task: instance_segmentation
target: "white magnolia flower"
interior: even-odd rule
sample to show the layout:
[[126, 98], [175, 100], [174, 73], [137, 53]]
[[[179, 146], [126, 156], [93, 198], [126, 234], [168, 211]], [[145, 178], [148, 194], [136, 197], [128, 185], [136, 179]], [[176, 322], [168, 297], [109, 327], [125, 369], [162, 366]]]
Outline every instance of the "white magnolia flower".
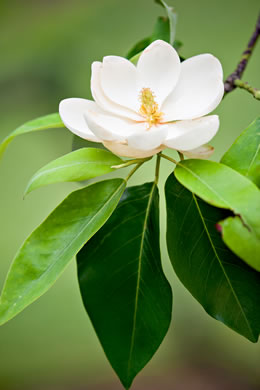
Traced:
[[165, 41], [157, 40], [147, 47], [141, 55], [136, 66], [126, 59], [118, 56], [110, 56], [104, 57], [103, 62], [94, 62], [92, 66], [91, 89], [94, 101], [78, 98], [72, 98], [61, 101], [59, 109], [60, 115], [66, 127], [79, 136], [90, 141], [101, 142], [115, 154], [128, 157], [148, 157], [166, 148], [172, 148], [183, 152], [192, 157], [199, 157], [208, 155], [212, 148], [204, 145], [212, 139], [218, 130], [219, 120], [217, 115], [205, 116], [215, 109], [222, 99], [224, 91], [222, 67], [218, 59], [209, 54], [203, 54], [192, 57], [180, 63], [179, 57], [175, 49]]

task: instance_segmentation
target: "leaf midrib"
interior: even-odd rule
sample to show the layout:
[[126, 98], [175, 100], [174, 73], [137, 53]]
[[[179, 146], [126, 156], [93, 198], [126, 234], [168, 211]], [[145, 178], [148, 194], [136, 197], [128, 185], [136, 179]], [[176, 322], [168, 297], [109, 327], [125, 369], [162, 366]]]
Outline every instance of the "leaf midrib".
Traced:
[[[182, 168], [186, 169], [189, 173], [201, 182], [207, 188], [215, 194], [219, 199], [223, 201], [223, 202], [227, 207], [227, 209], [229, 209], [232, 211], [241, 218], [239, 210], [236, 210], [236, 208], [232, 207], [232, 205], [227, 202], [225, 198], [224, 198], [211, 186], [206, 182], [198, 175], [194, 172], [185, 166], [181, 164], [180, 164]], [[246, 217], [243, 212], [243, 220], [245, 224], [249, 227], [250, 227], [250, 230], [254, 231], [254, 230], [251, 225], [248, 221]], [[215, 206], [218, 207], [224, 207], [222, 206]], [[206, 200], [204, 200], [208, 203], [210, 203]], [[188, 188], [184, 185], [183, 183], [184, 187]]]
[[241, 305], [237, 295], [234, 290], [229, 278], [221, 261], [219, 257], [215, 247], [213, 243], [209, 232], [204, 220], [204, 218], [201, 211], [195, 195], [192, 192], [192, 195], [195, 205], [197, 209], [203, 225], [205, 231], [208, 237], [211, 246], [217, 260], [222, 270], [227, 282], [241, 312], [244, 318], [245, 322], [252, 337], [255, 339], [252, 329], [249, 323], [245, 313]]
[[145, 216], [143, 227], [141, 242], [140, 247], [140, 251], [138, 259], [137, 283], [136, 289], [135, 302], [134, 312], [133, 327], [132, 331], [130, 348], [129, 355], [127, 374], [129, 380], [133, 352], [135, 337], [136, 330], [137, 312], [139, 296], [140, 284], [141, 276], [142, 262], [142, 258], [144, 241], [149, 214], [152, 202], [153, 194], [156, 185], [155, 181], [152, 186], [151, 191], [149, 195], [149, 198], [146, 211]]
[[[104, 163], [100, 161], [83, 161], [85, 162], [77, 161], [79, 162], [74, 162], [70, 164], [65, 164], [61, 166], [55, 167], [48, 169], [42, 171], [37, 174], [32, 178], [32, 182], [39, 179], [42, 176], [46, 174], [47, 174], [64, 169], [65, 168], [71, 168], [78, 165], [89, 165], [93, 164], [94, 165], [98, 165], [108, 167], [110, 167], [113, 162], [104, 162]], [[110, 169], [113, 170], [113, 168]]]

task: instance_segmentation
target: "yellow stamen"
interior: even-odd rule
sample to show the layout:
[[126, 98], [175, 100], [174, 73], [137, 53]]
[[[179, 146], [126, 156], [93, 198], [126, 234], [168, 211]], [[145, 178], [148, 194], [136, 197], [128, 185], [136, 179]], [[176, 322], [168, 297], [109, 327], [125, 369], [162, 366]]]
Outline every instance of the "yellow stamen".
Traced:
[[145, 117], [146, 120], [149, 125], [149, 129], [154, 125], [158, 124], [160, 121], [162, 117], [163, 113], [159, 111], [159, 109], [158, 105], [155, 100], [155, 97], [153, 93], [150, 88], [143, 88], [141, 91], [140, 96], [141, 106], [139, 111], [142, 116]]

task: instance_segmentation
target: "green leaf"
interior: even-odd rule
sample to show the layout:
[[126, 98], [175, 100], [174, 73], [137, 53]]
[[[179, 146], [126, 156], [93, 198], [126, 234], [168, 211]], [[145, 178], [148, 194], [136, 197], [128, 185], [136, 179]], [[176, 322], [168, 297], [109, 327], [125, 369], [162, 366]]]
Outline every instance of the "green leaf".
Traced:
[[[191, 191], [207, 202], [214, 206], [231, 210], [234, 214], [239, 216], [241, 220], [241, 224], [244, 224], [247, 230], [252, 237], [250, 241], [254, 245], [252, 250], [248, 251], [240, 251], [234, 248], [234, 240], [228, 240], [223, 238], [228, 246], [232, 250], [255, 269], [260, 271], [259, 247], [260, 243], [260, 192], [256, 186], [249, 180], [238, 172], [223, 164], [205, 160], [190, 160], [183, 161], [175, 168], [175, 175], [179, 182]], [[243, 240], [244, 245], [248, 246], [247, 240], [249, 235], [242, 234], [245, 230], [240, 229], [240, 239]], [[252, 252], [252, 256], [247, 255]]]
[[173, 7], [167, 5], [167, 3], [163, 0], [155, 0], [155, 2], [164, 7], [168, 18], [169, 19], [170, 31], [170, 37], [169, 42], [172, 46], [173, 45], [175, 38], [176, 29], [177, 19], [177, 13], [175, 12]]
[[137, 55], [138, 54], [142, 52], [151, 42], [151, 38], [149, 37], [141, 40], [133, 46], [131, 50], [128, 52], [126, 57], [127, 59], [131, 59]]
[[0, 326], [15, 316], [49, 289], [63, 271], [69, 262], [87, 241], [97, 232], [110, 216], [115, 208], [125, 188], [126, 182], [121, 179], [113, 179], [93, 184], [70, 194], [26, 240], [18, 252], [10, 269], [5, 284], [0, 301]]
[[158, 17], [157, 21], [154, 27], [154, 30], [151, 37], [151, 42], [158, 40], [162, 40], [168, 42], [169, 44], [170, 40], [170, 32], [169, 19], [161, 16], [159, 17]]
[[84, 247], [77, 255], [79, 284], [84, 304], [108, 359], [116, 372], [125, 388], [129, 388], [133, 379], [152, 357], [161, 343], [168, 329], [171, 319], [172, 295], [170, 286], [164, 275], [161, 264], [159, 241], [159, 197], [157, 188], [154, 183], [148, 183], [140, 186], [131, 187], [126, 190], [117, 208], [109, 220], [103, 227]]
[[236, 254], [243, 259], [250, 265], [254, 267], [258, 271], [260, 271], [260, 242], [259, 237], [252, 233], [250, 229], [245, 225], [239, 216], [234, 217], [230, 217], [218, 223], [222, 228], [222, 237], [227, 246]]
[[[141, 52], [154, 41], [158, 40], [159, 39], [168, 42], [170, 41], [170, 34], [169, 19], [164, 17], [158, 17], [151, 37], [144, 38], [134, 45], [134, 46], [127, 54], [126, 58], [131, 60], [133, 63], [133, 58], [137, 55], [139, 54], [140, 57]], [[135, 64], [138, 62], [136, 61], [134, 63]]]
[[15, 130], [8, 136], [4, 139], [0, 145], [0, 160], [10, 142], [16, 137], [20, 135], [32, 132], [50, 129], [53, 128], [58, 128], [65, 127], [58, 113], [54, 113], [56, 114], [52, 114], [35, 119], [26, 123], [19, 127]]
[[223, 323], [253, 342], [257, 341], [260, 330], [260, 314], [259, 307], [260, 285], [260, 274], [248, 266], [231, 252], [224, 244], [216, 228], [216, 223], [226, 217], [227, 211], [213, 207], [198, 198], [179, 183], [172, 173], [167, 180], [166, 185], [167, 223], [167, 243], [169, 255], [175, 272], [183, 284], [204, 308], [209, 315]]
[[83, 148], [61, 157], [51, 162], [34, 174], [29, 183], [24, 194], [27, 194], [32, 191], [43, 186], [54, 183], [86, 180], [112, 172], [115, 170], [111, 167], [122, 163], [121, 159], [110, 152], [101, 149], [89, 148]]
[[223, 155], [221, 162], [226, 165], [227, 165], [241, 173], [243, 175], [247, 177], [252, 181], [260, 188], [260, 116], [245, 130], [242, 133], [236, 140], [229, 150]]

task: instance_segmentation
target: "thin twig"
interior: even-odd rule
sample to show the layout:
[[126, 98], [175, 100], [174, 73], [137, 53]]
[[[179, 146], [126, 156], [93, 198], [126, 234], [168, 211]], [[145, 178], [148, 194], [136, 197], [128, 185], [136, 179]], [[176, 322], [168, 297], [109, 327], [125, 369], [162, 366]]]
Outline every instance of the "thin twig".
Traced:
[[179, 164], [179, 162], [172, 158], [162, 153], [161, 156], [163, 158], [175, 164], [175, 165]]
[[126, 178], [125, 179], [127, 183], [128, 181], [136, 171], [137, 170], [142, 166], [144, 162], [141, 162], [137, 164], [130, 172]]
[[158, 184], [159, 177], [160, 165], [161, 156], [161, 152], [157, 154], [156, 166], [155, 173], [155, 184]]
[[[260, 15], [259, 15], [255, 29], [249, 41], [246, 49], [243, 53], [239, 63], [238, 64], [235, 70], [226, 80], [224, 84], [225, 88], [225, 94], [226, 94], [234, 90], [238, 85], [237, 86], [235, 80], [240, 80], [245, 70], [254, 48], [256, 44], [258, 38], [260, 34]], [[244, 89], [248, 90], [248, 87]]]
[[260, 90], [252, 87], [246, 82], [241, 81], [243, 80], [237, 79], [234, 82], [235, 86], [246, 90], [250, 93], [258, 100], [260, 100]]

